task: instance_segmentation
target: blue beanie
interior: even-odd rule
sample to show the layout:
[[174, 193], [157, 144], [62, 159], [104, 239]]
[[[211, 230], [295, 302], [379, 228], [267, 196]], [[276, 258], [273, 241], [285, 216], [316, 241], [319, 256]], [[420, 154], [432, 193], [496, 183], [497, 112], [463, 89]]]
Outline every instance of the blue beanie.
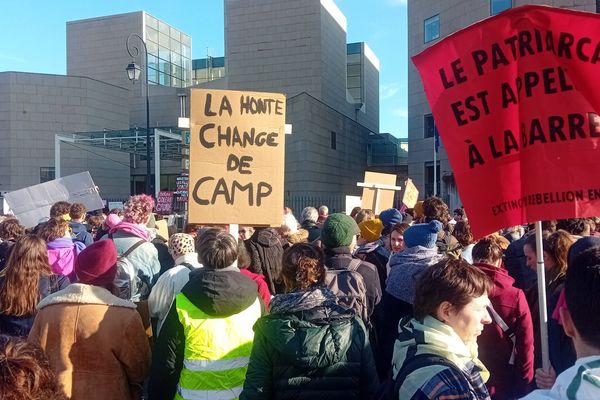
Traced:
[[438, 231], [439, 233], [443, 227], [440, 221], [434, 220], [428, 223], [418, 224], [413, 225], [406, 230], [403, 236], [406, 247], [422, 246], [427, 248], [431, 248], [435, 247], [438, 236]]
[[401, 223], [403, 219], [402, 215], [398, 210], [394, 208], [390, 208], [381, 212], [379, 215], [379, 219], [383, 222], [384, 227], [388, 227], [396, 225], [397, 223]]

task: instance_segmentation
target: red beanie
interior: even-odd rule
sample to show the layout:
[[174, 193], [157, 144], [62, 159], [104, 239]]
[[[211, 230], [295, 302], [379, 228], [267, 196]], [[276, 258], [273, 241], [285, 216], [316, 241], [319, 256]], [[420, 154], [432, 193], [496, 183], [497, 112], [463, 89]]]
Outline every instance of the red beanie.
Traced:
[[113, 282], [116, 276], [117, 269], [116, 265], [117, 259], [117, 252], [114, 244], [112, 240], [100, 240], [86, 248], [76, 257], [74, 268], [78, 279], [80, 283], [96, 285], [97, 286], [106, 286]]

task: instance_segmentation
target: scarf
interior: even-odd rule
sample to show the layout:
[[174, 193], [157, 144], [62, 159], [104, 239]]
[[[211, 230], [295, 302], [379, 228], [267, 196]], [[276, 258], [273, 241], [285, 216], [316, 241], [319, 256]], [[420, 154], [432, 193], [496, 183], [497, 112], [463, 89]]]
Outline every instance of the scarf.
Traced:
[[112, 234], [118, 231], [122, 231], [128, 233], [145, 240], [150, 242], [150, 235], [148, 231], [144, 225], [136, 224], [128, 222], [122, 221], [117, 221], [113, 219], [108, 219], [107, 217], [106, 223], [109, 228], [109, 234]]

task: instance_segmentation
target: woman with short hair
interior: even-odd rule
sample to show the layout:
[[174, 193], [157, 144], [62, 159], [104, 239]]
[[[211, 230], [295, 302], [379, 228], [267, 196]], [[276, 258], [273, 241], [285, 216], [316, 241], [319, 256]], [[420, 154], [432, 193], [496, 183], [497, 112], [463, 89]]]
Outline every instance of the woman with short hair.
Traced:
[[326, 273], [323, 252], [313, 244], [295, 244], [284, 252], [282, 275], [287, 293], [276, 295], [271, 301], [271, 313], [259, 319], [254, 327], [255, 337], [243, 391], [239, 399], [309, 399], [324, 398], [332, 400], [339, 399], [369, 399], [375, 390], [378, 380], [366, 330], [360, 318], [355, 316], [354, 311], [338, 305], [336, 295], [323, 285]]
[[402, 399], [454, 399], [485, 400], [491, 398], [484, 383], [490, 375], [483, 365], [477, 358], [477, 338], [483, 330], [484, 326], [492, 321], [487, 309], [489, 305], [488, 293], [492, 290], [492, 283], [484, 273], [463, 260], [445, 259], [423, 271], [417, 283], [414, 301], [414, 318], [406, 317], [400, 322], [398, 337], [395, 344], [393, 358], [393, 375], [395, 382], [392, 397]]

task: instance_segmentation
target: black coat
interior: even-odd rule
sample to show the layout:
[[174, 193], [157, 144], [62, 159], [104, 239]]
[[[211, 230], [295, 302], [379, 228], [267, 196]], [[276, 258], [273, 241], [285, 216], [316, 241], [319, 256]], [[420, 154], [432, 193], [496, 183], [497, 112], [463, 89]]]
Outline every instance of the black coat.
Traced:
[[360, 319], [354, 316], [354, 312], [335, 304], [321, 304], [304, 310], [271, 314], [260, 318], [254, 326], [255, 337], [243, 391], [239, 400], [326, 399], [330, 400], [365, 399], [371, 398], [377, 386], [378, 380], [365, 326]]

